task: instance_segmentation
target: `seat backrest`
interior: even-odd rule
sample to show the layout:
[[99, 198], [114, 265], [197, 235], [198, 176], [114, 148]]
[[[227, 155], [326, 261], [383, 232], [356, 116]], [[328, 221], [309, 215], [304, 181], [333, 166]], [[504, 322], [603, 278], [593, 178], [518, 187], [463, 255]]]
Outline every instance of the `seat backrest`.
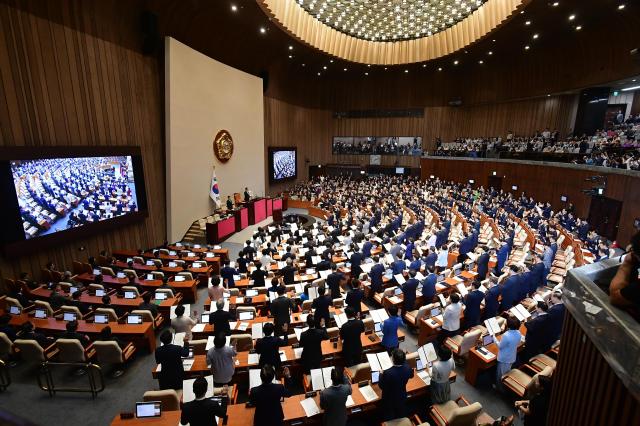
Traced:
[[197, 340], [193, 340], [189, 341], [189, 345], [193, 348], [193, 354], [196, 355], [205, 355], [207, 351], [206, 350], [206, 346], [208, 342], [207, 339], [199, 339]]
[[311, 285], [317, 287], [321, 287], [325, 285], [326, 280], [323, 278], [319, 278], [313, 281], [312, 281]]
[[139, 256], [133, 256], [132, 258], [134, 262], [135, 263], [140, 264], [144, 264], [145, 262], [143, 257]]
[[100, 272], [101, 270], [102, 275], [115, 276], [115, 274], [112, 268], [110, 267], [100, 267]]
[[236, 296], [236, 297], [240, 295], [240, 292], [238, 288], [232, 288], [228, 290], [230, 291], [229, 292], [230, 296]]
[[191, 281], [193, 280], [193, 276], [191, 272], [185, 271], [184, 272], [180, 272], [176, 275], [185, 277], [185, 280]]
[[61, 339], [56, 340], [56, 345], [59, 350], [59, 359], [63, 362], [87, 362], [86, 358], [85, 351], [83, 347], [78, 339]]
[[142, 317], [142, 321], [145, 322], [151, 322], [151, 323], [155, 322], [155, 319], [152, 314], [151, 311], [144, 309], [136, 309], [131, 311], [131, 314], [135, 315], [139, 315]]
[[553, 367], [547, 365], [543, 370], [533, 376], [531, 381], [527, 385], [525, 391], [525, 396], [529, 398], [534, 396], [538, 392], [539, 388], [539, 376], [545, 376], [550, 377], [553, 372]]
[[104, 290], [104, 286], [101, 284], [97, 284], [93, 283], [88, 285], [88, 289], [93, 291], [94, 293], [96, 289]]
[[44, 350], [36, 340], [28, 339], [16, 339], [14, 342], [15, 347], [20, 350], [20, 355], [22, 359], [28, 362], [43, 362], [46, 360]]
[[161, 268], [162, 268], [163, 265], [161, 260], [159, 259], [152, 259], [153, 262], [156, 267]]
[[116, 341], [97, 341], [93, 343], [93, 347], [96, 349], [96, 354], [99, 364], [114, 364], [123, 363], [124, 361], [121, 348], [119, 346]]
[[94, 310], [95, 313], [100, 313], [107, 314], [110, 322], [114, 322], [118, 320], [117, 314], [115, 312], [112, 308], [99, 307]]
[[137, 276], [137, 274], [135, 270], [133, 269], [123, 269], [123, 273], [128, 276]]
[[336, 298], [332, 300], [332, 303], [333, 307], [338, 308], [342, 308], [344, 305], [344, 299], [340, 298]]
[[390, 297], [394, 295], [395, 290], [397, 287], [393, 286], [395, 287], [390, 287], [384, 290], [383, 295], [385, 297]]
[[465, 406], [456, 408], [452, 410], [450, 416], [451, 416], [448, 420], [448, 426], [474, 426], [476, 423], [476, 419], [480, 413], [482, 409], [482, 405], [478, 402], [473, 402], [475, 403]]
[[482, 331], [480, 330], [476, 330], [466, 333], [463, 337], [463, 339], [460, 345], [460, 350], [459, 355], [463, 355], [469, 352], [470, 349], [475, 346], [479, 339], [481, 335]]
[[302, 306], [302, 310], [309, 311], [312, 309], [312, 304], [314, 303], [310, 300], [304, 300]]
[[12, 342], [4, 332], [0, 332], [0, 358], [4, 358], [10, 354], [11, 352], [12, 346]]
[[137, 295], [135, 296], [140, 296], [140, 294], [137, 288], [133, 286], [122, 286], [122, 291], [130, 291], [135, 293]]
[[76, 314], [77, 318], [80, 319], [82, 318], [82, 314], [79, 308], [76, 306], [63, 305], [62, 307], [61, 305], [61, 310], [64, 312], [70, 312]]
[[418, 352], [411, 352], [406, 355], [406, 359], [407, 363], [410, 367], [414, 369], [417, 368], [417, 360], [419, 359], [419, 355]]
[[40, 300], [35, 300], [34, 303], [37, 307], [42, 308], [46, 310], [48, 316], [53, 316], [54, 312], [49, 302]]
[[159, 292], [166, 293], [168, 296], [169, 297], [173, 298], [174, 297], [174, 293], [173, 292], [171, 289], [157, 289], [156, 292]]
[[152, 271], [151, 273], [155, 280], [159, 279], [162, 280], [164, 277], [164, 273], [161, 271]]
[[180, 411], [180, 403], [178, 395], [176, 391], [172, 389], [168, 389], [166, 390], [152, 391], [148, 391], [144, 393], [143, 397], [143, 401], [161, 401], [161, 411]]
[[360, 363], [352, 367], [349, 367], [350, 374], [352, 379], [352, 383], [357, 383], [366, 380], [370, 380], [371, 376], [371, 371], [370, 364], [367, 362], [363, 363]]
[[72, 284], [67, 282], [61, 281], [58, 284], [62, 290], [68, 293], [70, 289], [72, 286]]
[[11, 306], [16, 306], [20, 308], [21, 310], [24, 308], [18, 300], [14, 298], [10, 297], [6, 296], [8, 297], [5, 297], [5, 301], [7, 308]]
[[251, 334], [237, 334], [230, 337], [230, 344], [233, 345], [235, 341], [236, 349], [238, 352], [243, 351], [248, 351], [253, 349], [253, 340]]
[[415, 318], [415, 321], [416, 325], [419, 324], [420, 319], [421, 319], [429, 312], [431, 312], [427, 309], [429, 306], [430, 305], [425, 305], [419, 308]]
[[238, 313], [243, 312], [249, 312], [253, 313], [254, 317], [256, 317], [256, 312], [257, 314], [256, 308], [252, 306], [239, 306], [235, 309]]
[[364, 325], [365, 331], [366, 332], [371, 332], [375, 330], [375, 324], [373, 319], [374, 318], [368, 317], [362, 320]]
[[84, 272], [82, 263], [78, 261], [72, 261], [72, 269], [74, 274], [78, 275], [83, 273]]
[[328, 335], [330, 339], [337, 338], [339, 337], [339, 333], [340, 331], [338, 327], [330, 327], [326, 329]]
[[160, 250], [159, 248], [159, 253], [165, 255], [170, 255], [170, 253], [168, 249], [161, 248]]

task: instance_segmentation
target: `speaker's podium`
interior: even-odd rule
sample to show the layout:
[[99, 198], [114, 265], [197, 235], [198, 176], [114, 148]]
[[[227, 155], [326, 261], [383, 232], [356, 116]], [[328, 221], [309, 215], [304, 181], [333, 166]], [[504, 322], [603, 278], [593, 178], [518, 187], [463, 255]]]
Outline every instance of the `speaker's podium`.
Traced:
[[283, 219], [283, 213], [282, 209], [277, 209], [279, 210], [273, 210], [272, 213], [274, 222], [281, 222]]
[[249, 214], [249, 224], [253, 225], [262, 221], [267, 218], [267, 203], [265, 198], [257, 198], [249, 200], [246, 204]]
[[217, 221], [213, 223], [206, 223], [206, 239], [208, 244], [217, 244], [223, 241], [231, 235], [236, 232], [236, 223], [234, 215], [231, 215], [227, 217]]

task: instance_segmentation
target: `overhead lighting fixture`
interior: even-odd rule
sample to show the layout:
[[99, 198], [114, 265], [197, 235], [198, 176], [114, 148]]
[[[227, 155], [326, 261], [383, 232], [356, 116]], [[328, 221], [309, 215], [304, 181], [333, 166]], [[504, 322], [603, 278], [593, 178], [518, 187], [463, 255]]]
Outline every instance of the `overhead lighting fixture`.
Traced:
[[293, 55], [288, 55], [288, 56], [290, 59], [293, 58]]
[[453, 63], [454, 65], [458, 65], [459, 63], [458, 59], [457, 61], [456, 59]]
[[344, 68], [343, 71], [347, 71], [347, 68]]
[[370, 74], [367, 72], [364, 73], [366, 77], [367, 76]]
[[623, 10], [625, 8], [625, 4], [621, 4], [618, 6], [618, 10]]
[[306, 67], [306, 64], [304, 63], [301, 65], [304, 67]]
[[323, 69], [326, 70], [327, 68], [327, 66], [323, 66]]
[[332, 63], [335, 61], [332, 59], [328, 62]]
[[290, 49], [288, 50], [293, 50], [293, 46], [291, 45], [290, 44], [288, 48]]
[[530, 48], [529, 44], [528, 46], [527, 44], [524, 48], [525, 50], [529, 50]]
[[534, 34], [532, 37], [534, 40], [539, 38], [539, 34]]
[[529, 20], [525, 22], [525, 25], [528, 26], [531, 24], [531, 21]]
[[559, 2], [554, 2], [552, 5], [553, 7], [557, 7], [559, 4]]
[[234, 12], [238, 11], [237, 10], [237, 6], [234, 4], [231, 5], [231, 10]]
[[263, 34], [266, 33], [266, 29], [264, 27], [260, 27], [259, 31]]
[[575, 27], [575, 30], [579, 31], [583, 28], [581, 27], [583, 26], [579, 25]]
[[442, 67], [438, 67], [438, 71], [442, 71], [443, 70]]
[[483, 64], [483, 60], [479, 60], [478, 62], [479, 64]]
[[488, 55], [493, 55], [493, 52], [492, 51], [488, 51]]
[[568, 18], [569, 21], [573, 21], [574, 20], [576, 16], [575, 14], [571, 14]]
[[316, 74], [319, 76], [322, 74], [319, 72]]
[[631, 91], [640, 89], [640, 86], [631, 86], [633, 87], [629, 87], [621, 89], [623, 91]]
[[425, 68], [428, 66], [425, 64], [423, 64], [422, 67]]
[[547, 97], [551, 97], [551, 94], [547, 94]]

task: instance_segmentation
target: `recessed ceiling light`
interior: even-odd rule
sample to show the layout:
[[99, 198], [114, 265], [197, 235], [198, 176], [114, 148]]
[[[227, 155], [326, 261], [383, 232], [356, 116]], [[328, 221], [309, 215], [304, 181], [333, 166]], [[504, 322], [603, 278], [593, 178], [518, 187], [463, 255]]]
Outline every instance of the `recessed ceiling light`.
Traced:
[[292, 55], [288, 55], [289, 58], [293, 58], [293, 56]]
[[523, 14], [526, 12], [523, 10], [519, 13]]
[[458, 65], [459, 63], [458, 59], [457, 61], [456, 59], [453, 63], [454, 65]]
[[439, 66], [438, 71], [442, 71], [442, 67], [440, 67]]
[[264, 27], [260, 27], [260, 33], [264, 34], [265, 32], [266, 34], [266, 29]]
[[635, 82], [636, 82], [636, 79], [633, 79], [630, 81]]
[[583, 28], [581, 27], [583, 26], [579, 25], [574, 28], [578, 31], [579, 31]]
[[370, 74], [367, 72], [364, 73], [366, 77], [367, 76]]
[[384, 67], [384, 70], [387, 70], [387, 67]]
[[425, 64], [423, 64], [422, 67], [425, 68], [428, 66]]
[[347, 71], [347, 68], [344, 68], [343, 71]]
[[557, 7], [559, 4], [559, 2], [554, 2], [552, 5], [553, 7]]
[[569, 21], [571, 21], [575, 19], [576, 15], [574, 14], [573, 14], [568, 17]]
[[529, 20], [525, 22], [525, 25], [529, 26], [531, 23], [531, 21]]
[[410, 71], [407, 69], [405, 69], [404, 72], [407, 73]]
[[231, 10], [234, 12], [238, 11], [237, 10], [237, 6], [233, 4], [231, 6]]
[[479, 64], [483, 64], [483, 60], [479, 60], [479, 62], [478, 60]]
[[547, 93], [547, 97], [550, 97], [552, 95], [548, 94]]
[[367, 64], [367, 67], [371, 67], [371, 64]]
[[319, 72], [316, 74], [319, 76], [322, 74]]
[[492, 55], [493, 53], [494, 52], [490, 51], [489, 50], [488, 55]]
[[332, 58], [330, 61], [330, 63], [333, 63], [334, 62]]
[[625, 8], [625, 4], [621, 4], [618, 6], [618, 10], [623, 10]]
[[528, 46], [527, 44], [524, 48], [525, 50], [529, 50], [530, 48], [529, 44]]
[[327, 68], [327, 66], [323, 66], [323, 69], [326, 70]]
[[496, 42], [495, 38], [494, 40], [493, 38], [492, 42]]
[[535, 34], [531, 37], [534, 39], [538, 39], [539, 35], [540, 34]]
[[304, 63], [301, 65], [304, 67], [307, 65]]
[[288, 50], [293, 50], [293, 46], [291, 45], [290, 44], [288, 48], [290, 49]]

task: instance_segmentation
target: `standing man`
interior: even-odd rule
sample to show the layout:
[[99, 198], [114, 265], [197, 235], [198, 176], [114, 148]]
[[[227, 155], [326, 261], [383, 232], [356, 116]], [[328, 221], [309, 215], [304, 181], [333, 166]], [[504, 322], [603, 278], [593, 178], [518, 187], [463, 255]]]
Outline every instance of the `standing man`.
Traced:
[[522, 336], [519, 330], [520, 322], [517, 318], [510, 316], [507, 319], [507, 326], [508, 330], [503, 334], [500, 340], [496, 339], [496, 344], [499, 350], [497, 360], [497, 367], [496, 372], [497, 376], [496, 380], [498, 389], [502, 390], [501, 377], [510, 371], [513, 364], [516, 360], [517, 354], [517, 349]]
[[342, 353], [346, 367], [349, 367], [357, 364], [361, 362], [362, 348], [361, 334], [365, 331], [364, 323], [360, 320], [355, 318], [355, 312], [351, 307], [347, 307], [345, 311], [348, 321], [340, 328], [340, 337], [342, 340]]
[[270, 304], [270, 312], [274, 319], [274, 323], [276, 332], [276, 335], [282, 335], [286, 324], [287, 329], [290, 323], [291, 313], [296, 309], [294, 301], [285, 296], [286, 288], [282, 285], [277, 288], [277, 296]]
[[245, 202], [249, 202], [250, 200], [250, 194], [248, 190], [248, 187], [245, 187], [244, 194], [244, 200]]
[[406, 385], [408, 381], [414, 374], [413, 369], [406, 364], [406, 355], [401, 349], [395, 349], [392, 354], [393, 366], [383, 372], [380, 378], [379, 386], [382, 391], [381, 399], [383, 416], [385, 420], [389, 420], [406, 417], [407, 413], [406, 402], [407, 398]]
[[344, 426], [347, 421], [346, 401], [348, 397], [352, 392], [351, 385], [344, 375], [342, 367], [334, 367], [331, 372], [331, 377], [332, 385], [320, 392], [320, 408], [324, 410], [323, 419], [323, 425], [328, 426]]
[[158, 374], [159, 386], [161, 390], [168, 389], [182, 389], [183, 385], [184, 373], [182, 358], [189, 355], [188, 337], [184, 338], [182, 347], [172, 344], [173, 333], [169, 330], [165, 330], [160, 337], [162, 345], [156, 349], [155, 354], [156, 363], [161, 365], [161, 370]]
[[480, 314], [481, 316], [480, 307], [482, 302], [484, 298], [484, 294], [479, 290], [481, 283], [478, 279], [472, 283], [473, 290], [466, 295], [465, 300], [465, 310], [464, 314], [465, 322], [465, 329], [468, 329], [480, 323]]
[[316, 369], [321, 367], [322, 357], [321, 341], [329, 339], [326, 329], [322, 328], [316, 328], [315, 320], [313, 314], [309, 314], [307, 317], [307, 321], [308, 329], [300, 334], [300, 346], [303, 350], [301, 356], [301, 362], [305, 373], [309, 373], [311, 369]]

